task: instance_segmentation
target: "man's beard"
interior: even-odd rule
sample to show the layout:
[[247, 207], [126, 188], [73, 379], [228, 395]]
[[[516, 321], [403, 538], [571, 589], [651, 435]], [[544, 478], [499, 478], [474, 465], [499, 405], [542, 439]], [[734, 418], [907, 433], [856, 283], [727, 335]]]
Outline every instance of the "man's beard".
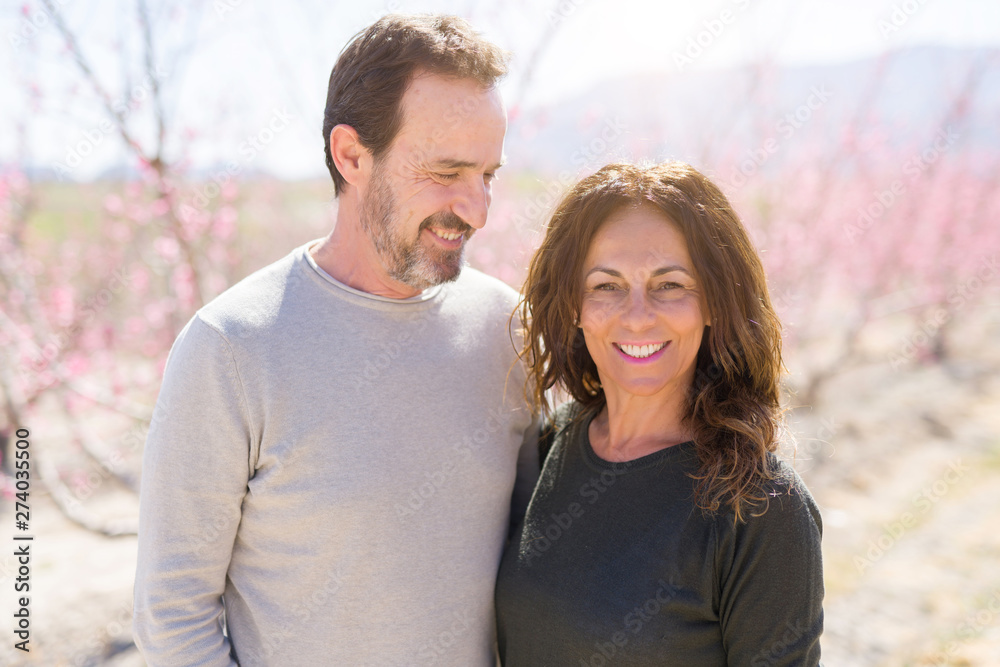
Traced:
[[388, 275], [393, 279], [415, 289], [422, 290], [434, 285], [457, 280], [463, 264], [464, 244], [453, 251], [437, 247], [428, 248], [419, 241], [422, 231], [430, 226], [464, 234], [467, 241], [473, 228], [452, 212], [437, 212], [421, 222], [414, 239], [407, 240], [397, 231], [398, 211], [395, 198], [382, 165], [375, 163], [369, 187], [361, 203], [359, 214], [362, 227], [371, 241]]

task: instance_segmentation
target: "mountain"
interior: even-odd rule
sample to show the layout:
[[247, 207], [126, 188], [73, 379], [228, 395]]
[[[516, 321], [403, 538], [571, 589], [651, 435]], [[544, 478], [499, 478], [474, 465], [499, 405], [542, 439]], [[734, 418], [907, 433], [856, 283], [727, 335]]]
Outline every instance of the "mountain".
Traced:
[[[925, 146], [948, 121], [960, 136], [957, 147], [996, 152], [1000, 146], [1000, 50], [927, 46], [894, 51], [878, 57], [837, 64], [793, 67], [768, 65], [715, 70], [655, 71], [602, 81], [585, 91], [550, 106], [513, 111], [506, 149], [513, 166], [549, 173], [588, 160], [598, 165], [616, 158], [634, 159], [675, 157], [697, 162], [719, 157], [727, 151], [753, 152], [772, 138], [779, 146], [812, 151], [853, 136], [877, 132], [890, 145], [904, 148]], [[601, 138], [622, 127], [604, 151]]]

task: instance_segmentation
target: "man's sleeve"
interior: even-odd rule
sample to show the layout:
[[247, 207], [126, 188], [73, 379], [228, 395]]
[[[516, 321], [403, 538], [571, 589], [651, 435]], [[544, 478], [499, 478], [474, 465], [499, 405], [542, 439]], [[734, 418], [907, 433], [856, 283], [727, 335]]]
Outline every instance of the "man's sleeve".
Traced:
[[234, 665], [228, 638], [223, 634], [222, 595], [251, 468], [252, 427], [243, 388], [230, 346], [223, 336], [196, 316], [183, 330], [171, 350], [145, 447], [142, 471], [137, 569], [134, 590], [134, 639], [149, 665]]
[[798, 476], [789, 468], [785, 468], [787, 479], [773, 483], [766, 512], [758, 517], [761, 508], [752, 511], [746, 522], [733, 528], [731, 516], [720, 519], [720, 621], [729, 665], [745, 667], [817, 667], [820, 659], [820, 637], [823, 627], [822, 604], [824, 593], [821, 546], [822, 526], [818, 508]]

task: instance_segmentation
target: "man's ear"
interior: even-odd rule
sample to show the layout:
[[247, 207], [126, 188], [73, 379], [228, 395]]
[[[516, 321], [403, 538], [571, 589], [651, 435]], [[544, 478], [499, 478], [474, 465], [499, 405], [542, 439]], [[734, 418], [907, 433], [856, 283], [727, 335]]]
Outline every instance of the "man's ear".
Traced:
[[367, 175], [368, 150], [361, 144], [355, 128], [345, 124], [338, 124], [333, 128], [329, 139], [332, 158], [337, 169], [346, 182], [357, 188]]

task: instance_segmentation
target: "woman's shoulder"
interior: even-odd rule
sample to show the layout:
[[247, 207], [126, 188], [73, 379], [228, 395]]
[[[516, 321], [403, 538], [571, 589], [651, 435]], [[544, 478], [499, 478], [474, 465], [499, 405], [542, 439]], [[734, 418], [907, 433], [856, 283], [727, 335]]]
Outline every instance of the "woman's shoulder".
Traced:
[[570, 428], [581, 424], [585, 419], [586, 415], [590, 412], [585, 406], [574, 400], [570, 400], [556, 407], [543, 422], [540, 433], [539, 450], [540, 461], [544, 462], [549, 452], [557, 442], [572, 434], [576, 429]]
[[554, 409], [545, 421], [544, 426], [557, 430], [562, 430], [580, 418], [586, 409], [582, 404], [575, 400], [571, 400], [561, 404]]
[[821, 534], [822, 524], [819, 508], [807, 486], [793, 466], [785, 458], [773, 453], [768, 453], [768, 478], [761, 481], [759, 495], [762, 499], [748, 512], [747, 527], [766, 525], [782, 526], [786, 529]]

